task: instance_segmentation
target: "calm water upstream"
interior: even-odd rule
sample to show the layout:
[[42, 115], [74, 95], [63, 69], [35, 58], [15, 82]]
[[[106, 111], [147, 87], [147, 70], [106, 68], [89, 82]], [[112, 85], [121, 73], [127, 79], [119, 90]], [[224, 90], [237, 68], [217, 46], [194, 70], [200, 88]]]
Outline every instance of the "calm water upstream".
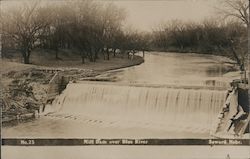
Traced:
[[228, 64], [230, 60], [224, 57], [207, 55], [196, 54], [186, 53], [188, 54], [176, 53], [168, 53], [152, 52], [146, 54], [145, 59], [145, 63], [138, 66], [118, 70], [110, 71], [105, 74], [101, 75], [101, 77], [115, 77], [119, 82], [126, 83], [154, 84], [181, 85], [206, 86], [226, 86], [232, 77], [225, 75], [232, 67], [232, 65]]

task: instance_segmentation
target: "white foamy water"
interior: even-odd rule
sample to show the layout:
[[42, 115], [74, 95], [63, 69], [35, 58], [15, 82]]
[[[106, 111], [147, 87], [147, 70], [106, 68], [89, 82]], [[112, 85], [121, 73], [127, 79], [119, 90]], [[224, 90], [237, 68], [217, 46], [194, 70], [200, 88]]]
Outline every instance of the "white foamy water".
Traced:
[[57, 100], [54, 104], [54, 107], [57, 108], [55, 113], [48, 114], [50, 115], [48, 116], [59, 117], [71, 115], [70, 118], [74, 118], [76, 120], [81, 120], [83, 118], [88, 116], [97, 121], [96, 124], [102, 127], [109, 126], [113, 127], [130, 128], [136, 127], [170, 131], [180, 131], [205, 133], [210, 131], [213, 124], [219, 111], [223, 105], [225, 97], [225, 91], [211, 90], [203, 90], [163, 88], [142, 87], [128, 86], [120, 86], [112, 84], [88, 83], [79, 83], [77, 84], [69, 84], [66, 90]]

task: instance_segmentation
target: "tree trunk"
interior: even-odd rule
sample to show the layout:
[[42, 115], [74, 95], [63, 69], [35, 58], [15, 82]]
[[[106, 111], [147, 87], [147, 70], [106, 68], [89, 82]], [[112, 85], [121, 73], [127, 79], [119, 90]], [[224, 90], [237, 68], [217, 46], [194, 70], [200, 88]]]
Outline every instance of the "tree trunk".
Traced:
[[90, 62], [94, 62], [93, 58], [94, 56], [94, 51], [92, 47], [90, 50], [90, 53], [89, 58]]
[[24, 59], [24, 64], [30, 64], [29, 56], [26, 52], [23, 57]]
[[54, 58], [59, 59], [58, 53], [58, 49], [55, 50], [56, 54], [56, 57]]
[[107, 60], [110, 60], [110, 55], [108, 51], [107, 54]]
[[113, 49], [113, 57], [116, 57], [116, 49]]
[[94, 59], [94, 61], [95, 63], [98, 58], [99, 60], [98, 54], [100, 50], [95, 50]]
[[24, 56], [24, 64], [29, 64], [30, 62], [29, 63], [29, 58], [26, 56]]
[[82, 64], [85, 64], [85, 56], [83, 52], [81, 52], [81, 58]]
[[85, 64], [85, 60], [84, 56], [81, 57], [82, 61], [82, 64]]
[[101, 50], [101, 52], [103, 56], [103, 60], [105, 60], [105, 51], [103, 47]]
[[244, 61], [241, 61], [236, 52], [233, 46], [231, 46], [231, 48], [233, 55], [236, 60], [237, 64], [240, 66], [240, 70], [243, 71], [245, 70], [244, 65]]
[[30, 59], [29, 59], [30, 57], [30, 53], [29, 49], [25, 49], [22, 51], [23, 61], [24, 59], [24, 64], [30, 64]]
[[95, 55], [95, 62], [98, 58], [99, 60], [98, 53], [98, 52], [96, 52]]
[[92, 49], [89, 49], [88, 58], [90, 62], [94, 62], [93, 61]]
[[107, 55], [107, 60], [109, 60], [109, 49], [107, 47], [106, 51]]

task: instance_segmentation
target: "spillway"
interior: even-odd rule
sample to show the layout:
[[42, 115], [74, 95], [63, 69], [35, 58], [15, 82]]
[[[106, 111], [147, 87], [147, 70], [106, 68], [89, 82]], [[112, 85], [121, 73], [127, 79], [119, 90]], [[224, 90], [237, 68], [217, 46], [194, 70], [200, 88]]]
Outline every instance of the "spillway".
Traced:
[[139, 128], [147, 128], [155, 130], [160, 130], [176, 132], [180, 131], [200, 133], [207, 133], [211, 131], [215, 123], [218, 114], [225, 100], [226, 91], [220, 90], [215, 90], [183, 88], [167, 88], [144, 86], [129, 86], [114, 84], [109, 84], [98, 82], [84, 83], [72, 83], [68, 85], [66, 89], [54, 102], [52, 106], [55, 112], [48, 114], [51, 116], [58, 117], [67, 116], [72, 119], [77, 120], [82, 120], [87, 118], [94, 121], [101, 127]]

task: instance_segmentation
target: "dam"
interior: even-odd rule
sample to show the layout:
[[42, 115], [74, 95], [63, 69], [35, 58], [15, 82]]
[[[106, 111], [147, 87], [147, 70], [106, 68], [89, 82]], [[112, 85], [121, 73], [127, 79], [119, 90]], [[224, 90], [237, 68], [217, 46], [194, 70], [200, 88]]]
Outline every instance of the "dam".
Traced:
[[166, 53], [147, 53], [145, 57], [145, 63], [134, 67], [111, 71], [104, 73], [99, 77], [112, 77], [116, 82], [100, 82], [82, 81], [70, 82], [62, 93], [55, 99], [51, 105], [46, 106], [45, 113], [38, 119], [34, 121], [20, 124], [14, 127], [4, 128], [2, 132], [4, 137], [18, 137], [73, 138], [132, 138], [207, 138], [216, 125], [214, 125], [218, 115], [225, 101], [228, 82], [233, 78], [227, 74], [230, 70], [230, 66], [224, 63], [229, 59], [220, 58], [213, 56], [190, 54]]
[[218, 90], [192, 89], [159, 88], [155, 87], [128, 86], [113, 84], [89, 82], [81, 82], [79, 83], [72, 83], [68, 85], [66, 90], [55, 101], [53, 105], [56, 113], [51, 113], [47, 116], [55, 117], [70, 116], [69, 118], [76, 120], [80, 120], [83, 118], [88, 116], [95, 120], [97, 125], [103, 126], [127, 128], [139, 127], [159, 130], [172, 131], [205, 133], [210, 131], [216, 118], [225, 100], [225, 91]]

